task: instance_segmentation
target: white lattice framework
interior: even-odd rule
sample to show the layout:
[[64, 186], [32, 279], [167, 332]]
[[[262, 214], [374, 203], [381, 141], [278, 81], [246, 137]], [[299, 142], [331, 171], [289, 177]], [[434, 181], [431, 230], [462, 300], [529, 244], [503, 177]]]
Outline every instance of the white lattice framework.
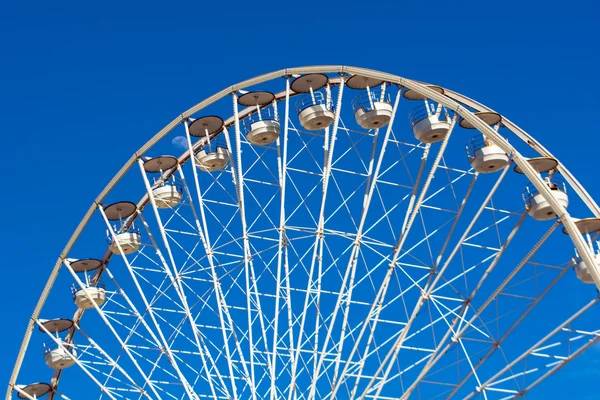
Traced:
[[[53, 388], [47, 398], [174, 399], [347, 399], [468, 398], [503, 399], [522, 397], [599, 340], [596, 291], [578, 280], [572, 270], [572, 248], [589, 268], [596, 286], [600, 289], [600, 273], [586, 237], [525, 157], [553, 157], [539, 142], [502, 116], [502, 124], [491, 128], [473, 113], [492, 110], [460, 94], [389, 74], [354, 67], [318, 66], [280, 70], [234, 85], [204, 100], [169, 123], [131, 157], [92, 204], [57, 261], [29, 323], [5, 397], [35, 398], [16, 384], [47, 380]], [[290, 83], [296, 76], [321, 72], [330, 78], [324, 90], [335, 105], [335, 120], [321, 131], [307, 131], [298, 122]], [[344, 84], [353, 75], [383, 80], [392, 105], [392, 119], [386, 127], [370, 130], [360, 129], [353, 117], [349, 101], [359, 93]], [[256, 110], [238, 105], [238, 97], [250, 89], [275, 92], [273, 107], [281, 118], [281, 135], [275, 143], [259, 147], [246, 141], [243, 120]], [[168, 153], [172, 134], [186, 136], [189, 146], [165, 178], [176, 178], [182, 187], [183, 201], [170, 209], [158, 208], [152, 191], [156, 184], [143, 168], [143, 158]], [[414, 105], [401, 94], [410, 89], [449, 111], [452, 121], [448, 135], [440, 142], [425, 145], [416, 140], [405, 117]], [[188, 126], [194, 119], [215, 114], [226, 120], [223, 130], [209, 140], [223, 140], [232, 157], [226, 169], [204, 172], [190, 154], [206, 146], [209, 139], [190, 137]], [[102, 241], [106, 230], [110, 239], [117, 233], [104, 212], [108, 203], [124, 200], [137, 202], [137, 211], [123, 223], [139, 227], [144, 243], [134, 254], [111, 254]], [[480, 174], [471, 168], [463, 150], [470, 134], [457, 125], [463, 118], [508, 154], [512, 164], [493, 174]], [[71, 281], [85, 290], [86, 284], [71, 266], [72, 259], [98, 257], [103, 263], [90, 282], [106, 281], [107, 301], [85, 312], [72, 306], [68, 292]], [[580, 217], [600, 218], [599, 206], [559, 161], [556, 171], [566, 180], [570, 197], [569, 211]], [[74, 368], [48, 371], [37, 348], [40, 340], [50, 340], [60, 347], [72, 342], [77, 346]], [[524, 185], [531, 184], [551, 206], [558, 219], [544, 223], [530, 218], [520, 196]], [[75, 322], [62, 341], [43, 328], [42, 318], [71, 318]], [[511, 171], [516, 164], [524, 174]], [[564, 298], [575, 289], [579, 295]]]

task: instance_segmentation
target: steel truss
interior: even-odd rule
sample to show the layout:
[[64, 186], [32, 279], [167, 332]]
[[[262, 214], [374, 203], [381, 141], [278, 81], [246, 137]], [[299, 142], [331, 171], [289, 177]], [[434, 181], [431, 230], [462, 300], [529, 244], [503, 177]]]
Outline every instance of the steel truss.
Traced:
[[[32, 316], [6, 393], [9, 400], [15, 391], [25, 398], [34, 398], [15, 383], [35, 327], [39, 327], [59, 349], [75, 342], [77, 356], [67, 352], [91, 384], [85, 388], [108, 398], [189, 399], [319, 399], [498, 398], [520, 398], [598, 341], [600, 331], [581, 316], [595, 308], [597, 298], [566, 311], [552, 326], [540, 326], [533, 337], [523, 340], [521, 326], [565, 286], [571, 266], [566, 253], [560, 261], [546, 257], [549, 246], [556, 246], [556, 228], [563, 226], [578, 254], [590, 267], [594, 281], [600, 289], [600, 272], [593, 261], [593, 254], [568, 213], [516, 147], [501, 135], [513, 134], [544, 156], [552, 155], [504, 117], [502, 133], [483, 123], [473, 112], [490, 110], [456, 92], [439, 93], [427, 85], [388, 74], [351, 67], [310, 67], [278, 71], [232, 86], [183, 113], [134, 154], [95, 201], [60, 256]], [[90, 280], [93, 287], [102, 277], [108, 281], [106, 302], [96, 306], [82, 278], [71, 268], [72, 249], [94, 214], [99, 216], [113, 240], [118, 233], [105, 214], [106, 198], [136, 162], [139, 166], [136, 178], [145, 194], [122, 227], [140, 226], [145, 241], [138, 252], [127, 255], [117, 240], [118, 254], [105, 251], [101, 267]], [[505, 199], [507, 188], [514, 189], [511, 165], [489, 178], [474, 171], [455, 154], [459, 117], [470, 123], [506, 152], [560, 218], [552, 227], [530, 220], [521, 203]], [[186, 136], [188, 148], [175, 168], [165, 172], [161, 182], [177, 177], [184, 197], [178, 206], [160, 209], [141, 156], [150, 156], [166, 135], [177, 128]], [[281, 135], [272, 145], [254, 146], [246, 138], [242, 121], [253, 112], [252, 107], [239, 109], [238, 98], [247, 88], [275, 82], [283, 77], [272, 106], [276, 116], [282, 108]], [[448, 133], [440, 143], [417, 143], [408, 129], [398, 122], [404, 91], [410, 89], [447, 108], [453, 118]], [[311, 73], [327, 73], [330, 77], [322, 92], [335, 103], [333, 124], [320, 131], [306, 131], [293, 113], [292, 77]], [[62, 267], [95, 306], [88, 311], [76, 310], [73, 327], [62, 340], [43, 327], [40, 314]], [[355, 128], [347, 97], [353, 93], [346, 80], [353, 74], [385, 81], [381, 89], [391, 95], [391, 121], [385, 128], [369, 130]], [[232, 103], [218, 110], [230, 116], [219, 134], [232, 157], [226, 169], [209, 173], [199, 170], [197, 157], [189, 157], [218, 137], [193, 138], [188, 125], [230, 94]], [[600, 208], [560, 162], [558, 168], [588, 213], [600, 218]], [[62, 387], [75, 391], [71, 398], [89, 397], [76, 386], [61, 383], [71, 371], [54, 370], [50, 398], [65, 398]]]

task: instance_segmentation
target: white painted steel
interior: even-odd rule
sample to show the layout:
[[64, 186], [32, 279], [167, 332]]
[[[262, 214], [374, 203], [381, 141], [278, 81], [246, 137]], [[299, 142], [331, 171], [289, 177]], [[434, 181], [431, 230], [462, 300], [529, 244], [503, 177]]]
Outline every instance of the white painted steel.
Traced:
[[[185, 389], [187, 396], [190, 400], [197, 400], [197, 396], [193, 391], [189, 383], [179, 368], [178, 363], [171, 350], [163, 333], [154, 311], [147, 300], [143, 290], [141, 289], [139, 281], [133, 269], [131, 264], [128, 260], [124, 249], [118, 239], [118, 235], [112, 228], [108, 219], [105, 214], [102, 206], [100, 205], [98, 209], [106, 224], [114, 243], [126, 266], [142, 300], [146, 310], [149, 314], [153, 324], [161, 343], [169, 357], [169, 359], [179, 378], [182, 385]], [[153, 334], [153, 338], [157, 339]]]
[[[286, 80], [285, 99], [285, 113], [284, 132], [283, 137], [278, 145], [281, 149], [281, 154], [278, 161], [278, 178], [280, 183], [281, 197], [279, 212], [278, 252], [277, 259], [277, 285], [275, 297], [275, 310], [279, 309], [282, 297], [288, 305], [287, 310], [288, 323], [293, 319], [291, 307], [291, 300], [289, 273], [289, 269], [287, 261], [287, 251], [285, 227], [286, 214], [285, 211], [285, 199], [287, 176], [287, 165], [288, 155], [287, 148], [289, 131], [290, 103], [290, 79], [288, 76]], [[272, 357], [271, 362], [272, 368], [270, 372], [271, 383], [270, 388], [270, 400], [277, 400], [276, 381], [277, 383], [277, 362], [276, 364], [279, 321], [279, 313], [276, 313], [273, 323]], [[289, 340], [291, 344], [290, 348], [293, 348], [294, 340], [293, 330], [289, 330]], [[282, 295], [282, 286], [286, 286], [283, 296]], [[290, 350], [290, 357], [294, 356], [293, 351]], [[283, 279], [286, 284], [281, 284]]]
[[[11, 377], [6, 399], [10, 398], [34, 325], [62, 264], [97, 207], [139, 157], [146, 154], [162, 138], [183, 121], [188, 133], [186, 119], [231, 93], [234, 99], [234, 116], [226, 121], [223, 133], [236, 161], [220, 173], [229, 164], [229, 150], [218, 147], [214, 154], [202, 149], [209, 138], [192, 144], [189, 132], [188, 151], [179, 158], [181, 164], [187, 161], [202, 170], [212, 171], [216, 183], [218, 174], [230, 172], [236, 194], [231, 206], [236, 208], [235, 220], [242, 226], [239, 242], [243, 249], [242, 274], [238, 284], [244, 287], [247, 303], [242, 308], [229, 302], [231, 295], [223, 289], [223, 279], [230, 279], [218, 264], [220, 235], [229, 232], [231, 222], [223, 221], [223, 232], [209, 231], [213, 191], [221, 184], [202, 186], [196, 168], [193, 168], [194, 181], [191, 191], [179, 165], [178, 170], [193, 215], [190, 225], [200, 239], [219, 323], [213, 327], [223, 338], [223, 348], [213, 348], [206, 338], [206, 327], [193, 318], [194, 306], [188, 300], [195, 295], [186, 282], [185, 272], [175, 260], [171, 247], [176, 246], [168, 218], [163, 221], [157, 208], [169, 209], [181, 202], [181, 193], [165, 190], [164, 197], [157, 188], [151, 189], [142, 169], [148, 193], [138, 203], [138, 215], [125, 222], [125, 231], [136, 218], [141, 219], [151, 243], [140, 250], [141, 237], [135, 232], [115, 233], [108, 224], [113, 240], [103, 260], [108, 261], [113, 253], [121, 256], [137, 288], [135, 295], [142, 298], [144, 311], [140, 313], [125, 293], [120, 294], [140, 325], [146, 328], [153, 345], [161, 347], [175, 373], [172, 378], [180, 382], [187, 398], [199, 398], [194, 391], [195, 381], [188, 381], [187, 367], [172, 339], [162, 332], [166, 325], [159, 312], [164, 311], [147, 298], [137, 277], [144, 276], [127, 257], [143, 257], [147, 246], [158, 257], [157, 268], [165, 274], [194, 337], [189, 337], [193, 350], [202, 366], [197, 370], [196, 379], [203, 376], [209, 384], [211, 398], [241, 398], [249, 393], [251, 398], [327, 398], [319, 382], [330, 378], [333, 397], [350, 378], [356, 383], [345, 393], [350, 398], [389, 398], [381, 394], [386, 384], [413, 369], [421, 371], [412, 383], [405, 386], [404, 398], [426, 381], [427, 373], [434, 368], [452, 346], [463, 353], [470, 374], [458, 383], [455, 392], [473, 375], [483, 396], [495, 392], [523, 394], [590, 346], [587, 344], [563, 359], [521, 392], [494, 386], [505, 385], [512, 377], [501, 377], [503, 369], [491, 379], [482, 378], [478, 363], [470, 352], [468, 338], [462, 337], [468, 329], [476, 329], [476, 319], [500, 295], [519, 270], [509, 275], [485, 304], [476, 311], [468, 301], [456, 308], [450, 305], [463, 301], [443, 292], [455, 280], [466, 278], [475, 266], [447, 278], [450, 261], [463, 245], [494, 251], [495, 253], [484, 260], [491, 263], [471, 293], [471, 301], [493, 269], [523, 222], [523, 217], [513, 229], [512, 233], [493, 249], [471, 239], [482, 232], [468, 233], [475, 224], [476, 217], [457, 243], [450, 256], [444, 254], [452, 235], [448, 233], [430, 274], [416, 280], [408, 271], [415, 267], [401, 257], [407, 254], [402, 246], [419, 221], [426, 232], [420, 243], [430, 243], [425, 221], [420, 219], [425, 211], [451, 212], [456, 216], [452, 233], [478, 175], [464, 171], [461, 176], [473, 175], [473, 180], [458, 211], [442, 209], [429, 201], [444, 190], [438, 187], [434, 193], [426, 193], [433, 177], [456, 168], [447, 166], [442, 158], [458, 114], [495, 143], [470, 163], [478, 173], [505, 168], [498, 184], [506, 174], [509, 158], [513, 160], [538, 192], [532, 197], [528, 212], [536, 219], [559, 218], [582, 260], [574, 266], [582, 280], [600, 287], [600, 270], [591, 246], [587, 244], [565, 208], [569, 204], [565, 193], [551, 190], [520, 153], [496, 131], [472, 114], [488, 109], [461, 95], [446, 90], [443, 95], [425, 85], [396, 76], [353, 67], [305, 67], [282, 70], [237, 84], [211, 97], [184, 113], [162, 130], [134, 155], [104, 189], [84, 218], [63, 251], [35, 308]], [[361, 304], [354, 287], [372, 276], [356, 276], [356, 263], [364, 248], [370, 249], [379, 244], [369, 237], [369, 228], [364, 226], [370, 206], [376, 193], [373, 188], [389, 183], [384, 171], [379, 173], [386, 146], [400, 144], [399, 135], [391, 136], [398, 100], [384, 115], [390, 119], [380, 154], [375, 153], [378, 131], [370, 155], [364, 157], [366, 172], [345, 171], [368, 180], [359, 225], [347, 232], [330, 232], [336, 228], [326, 223], [333, 203], [326, 200], [339, 192], [342, 198], [335, 211], [347, 207], [353, 193], [342, 194], [336, 176], [342, 168], [335, 160], [359, 147], [355, 142], [346, 148], [334, 144], [351, 130], [343, 124], [340, 111], [345, 74], [355, 74], [399, 85], [438, 103], [438, 114], [443, 106], [456, 113], [452, 122], [430, 116], [413, 125], [415, 137], [427, 145], [416, 146], [410, 151], [423, 151], [417, 179], [406, 198], [409, 204], [395, 244], [389, 245], [391, 262], [382, 282], [378, 277], [372, 288], [378, 293], [372, 303]], [[317, 161], [322, 166], [320, 208], [316, 232], [306, 232], [314, 244], [307, 255], [308, 265], [304, 267], [309, 278], [307, 288], [294, 288], [288, 258], [295, 255], [288, 234], [299, 227], [287, 226], [286, 221], [296, 210], [286, 210], [286, 199], [297, 187], [290, 174], [300, 172], [290, 161], [296, 156], [286, 152], [290, 133], [301, 133], [289, 125], [289, 76], [306, 73], [338, 73], [344, 76], [330, 79], [331, 85], [338, 85], [338, 100], [334, 113], [321, 104], [300, 111], [299, 124], [310, 131], [324, 130], [324, 161]], [[273, 224], [278, 232], [272, 244], [276, 247], [276, 293], [262, 293], [255, 265], [260, 257], [254, 252], [260, 234], [251, 228], [256, 221], [248, 213], [248, 204], [259, 199], [249, 186], [269, 184], [251, 175], [257, 163], [245, 165], [242, 151], [249, 151], [240, 136], [239, 119], [248, 111], [238, 110], [235, 92], [279, 77], [286, 77], [286, 91], [275, 96], [286, 104], [283, 139], [272, 129], [268, 143], [276, 143], [277, 171], [273, 171], [280, 195], [276, 201], [279, 220]], [[412, 315], [404, 321], [396, 321], [399, 327], [386, 343], [374, 341], [375, 326], [391, 322], [384, 319], [386, 292], [396, 272], [408, 280], [408, 287], [397, 296], [419, 293], [417, 303], [409, 305]], [[339, 269], [341, 283], [338, 293], [326, 293], [322, 285], [323, 273], [332, 267], [322, 261], [329, 250], [326, 237], [345, 234], [351, 240], [346, 267]], [[161, 398], [156, 388], [166, 383], [153, 381], [136, 362], [139, 354], [134, 355], [128, 348], [131, 336], [121, 338], [96, 302], [93, 286], [81, 288], [81, 302], [95, 308], [138, 370], [141, 378], [154, 394], [150, 398]], [[558, 170], [593, 215], [600, 216], [600, 209], [585, 190], [559, 162]], [[430, 348], [410, 345], [421, 330], [442, 325], [446, 327], [440, 343]], [[307, 322], [307, 311], [333, 294], [337, 304], [332, 314]], [[552, 156], [536, 141], [503, 117], [503, 124], [542, 156]], [[415, 332], [410, 330], [425, 303], [438, 317]], [[396, 372], [400, 351], [422, 351], [423, 358]], [[154, 211], [162, 242], [155, 240], [150, 224], [141, 213], [149, 201]], [[265, 295], [286, 311], [271, 321], [265, 313]], [[353, 325], [350, 309], [371, 308], [366, 322]], [[443, 139], [433, 165], [426, 164], [431, 144]], [[248, 330], [239, 333], [232, 313], [243, 312]], [[537, 346], [525, 352], [510, 366], [546, 351]], [[366, 366], [371, 356], [381, 357], [381, 366], [374, 372]], [[118, 362], [99, 346], [98, 353], [115, 365]], [[370, 129], [365, 114], [356, 117], [362, 128]], [[494, 207], [486, 205], [497, 189], [494, 187], [479, 212]], [[263, 379], [268, 379], [268, 392], [258, 393]], [[301, 315], [295, 315], [292, 304], [304, 304]], [[539, 297], [532, 297], [534, 307], [547, 294], [550, 286]], [[218, 368], [223, 359], [230, 360], [227, 372]], [[309, 374], [313, 378], [309, 386], [298, 385]], [[295, 292], [303, 294], [303, 302], [293, 303]], [[173, 338], [181, 335], [183, 327], [174, 327]], [[230, 140], [228, 128], [235, 127], [235, 141]], [[83, 315], [83, 306], [73, 319], [77, 324]], [[96, 381], [112, 399], [110, 388]], [[272, 199], [264, 199], [264, 214]], [[284, 391], [277, 382], [290, 382]], [[150, 316], [151, 324], [146, 324], [142, 314]], [[359, 344], [364, 336], [368, 340], [364, 348]], [[104, 270], [97, 271], [93, 281], [97, 280]], [[140, 386], [131, 382], [139, 396]], [[153, 361], [153, 368], [159, 368], [159, 360]], [[574, 322], [581, 312], [567, 320]], [[105, 271], [118, 284], [110, 270]], [[62, 373], [55, 371], [55, 382]]]
[[[201, 221], [199, 219], [192, 202], [191, 207], [194, 217], [196, 227], [207, 255], [210, 268], [210, 273], [215, 292], [217, 302], [220, 325], [220, 329], [225, 345], [225, 355], [228, 360], [231, 359], [232, 351], [229, 345], [227, 338], [228, 333], [233, 325], [232, 320], [225, 297], [220, 285], [214, 258], [214, 251], [211, 245], [211, 239], [207, 227], [205, 207], [206, 207], [202, 197], [197, 168], [196, 168], [195, 158], [192, 158], [192, 169], [194, 178], [196, 199], [199, 206]], [[235, 376], [232, 363], [228, 363], [229, 378], [231, 382], [233, 398], [237, 398], [237, 391], [235, 383]], [[188, 152], [193, 155], [194, 150], [189, 133], [187, 122], [184, 125], [188, 142]], [[186, 181], [181, 166], [177, 169], [185, 186], [188, 198], [190, 196], [190, 192], [186, 184]], [[240, 344], [234, 334], [235, 342], [235, 350], [239, 352], [242, 358]], [[243, 370], [246, 377], [248, 376], [247, 369], [245, 362], [242, 357]], [[224, 129], [228, 148], [231, 148], [228, 134], [226, 129]]]
[[[184, 308], [194, 336], [195, 344], [201, 357], [204, 370], [207, 374], [207, 378], [212, 396], [216, 399], [216, 394], [212, 379], [208, 373], [209, 369], [207, 362], [208, 357], [214, 367], [214, 360], [210, 357], [210, 353], [201, 339], [197, 328], [192, 316], [185, 293], [185, 291], [180, 282], [175, 277], [177, 270], [171, 249], [167, 239], [163, 222], [159, 212], [158, 200], [155, 196], [154, 192], [151, 188], [150, 183], [144, 171], [143, 164], [139, 159], [140, 170], [154, 213], [156, 219], [160, 229], [160, 234], [164, 245], [167, 251], [171, 266], [168, 265], [157, 244], [148, 226], [141, 213], [139, 214], [155, 249], [160, 259], [165, 271], [171, 282], [176, 288], [177, 294]], [[223, 378], [219, 376], [221, 383]]]
[[[124, 341], [116, 331], [113, 325], [102, 310], [96, 303], [87, 291], [87, 285], [83, 283], [77, 274], [72, 269], [69, 261], [66, 259], [62, 261], [72, 277], [82, 289], [88, 298], [88, 299], [103, 321], [122, 347], [129, 359], [131, 360], [137, 371], [143, 378], [146, 384], [150, 389], [156, 398], [160, 399], [161, 397], [152, 383], [143, 371], [133, 356], [131, 350], [126, 346]], [[152, 335], [156, 344], [159, 341], [153, 336], [153, 332], [148, 328], [148, 332]], [[110, 271], [107, 270], [107, 275], [111, 275]], [[139, 312], [135, 315], [140, 319]], [[148, 326], [144, 323], [143, 323], [146, 327]], [[55, 376], [61, 376], [55, 374]]]
[[[60, 339], [54, 336], [46, 328], [38, 319], [35, 322], [43, 332], [49, 336], [59, 348], [63, 350], [63, 355], [71, 359], [71, 362], [78, 365], [83, 372], [90, 377], [93, 382], [100, 388], [103, 393], [113, 400], [116, 400], [113, 394], [103, 385], [94, 376], [87, 367], [86, 367], [77, 359], [76, 355], [75, 350], [72, 343], [64, 342]], [[57, 370], [62, 371], [62, 368]]]

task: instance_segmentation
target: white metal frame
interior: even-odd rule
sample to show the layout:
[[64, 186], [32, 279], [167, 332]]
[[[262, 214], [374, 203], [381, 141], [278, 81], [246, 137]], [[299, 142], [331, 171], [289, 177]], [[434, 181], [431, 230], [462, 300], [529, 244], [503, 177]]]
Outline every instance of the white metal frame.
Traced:
[[[6, 396], [7, 400], [11, 398], [13, 389], [23, 393], [14, 385], [32, 333], [38, 320], [39, 314], [53, 285], [61, 266], [65, 265], [81, 287], [86, 288], [70, 267], [67, 257], [73, 245], [96, 210], [102, 215], [113, 238], [115, 234], [103, 211], [102, 201], [137, 160], [139, 164], [148, 194], [137, 204], [142, 207], [150, 202], [161, 227], [161, 239], [167, 250], [169, 262], [159, 253], [163, 269], [174, 286], [194, 332], [194, 338], [198, 352], [202, 357], [206, 377], [211, 386], [212, 398], [217, 398], [209, 365], [215, 366], [215, 362], [196, 325], [192, 319], [183, 284], [180, 279], [152, 193], [150, 184], [143, 170], [139, 155], [144, 154], [155, 144], [182, 122], [185, 127], [189, 150], [179, 158], [181, 162], [187, 161], [199, 144], [193, 145], [187, 127], [187, 121], [191, 116], [227, 95], [233, 95], [234, 117], [225, 123], [235, 127], [236, 164], [230, 169], [237, 189], [239, 210], [244, 230], [244, 264], [246, 289], [249, 294], [247, 307], [249, 327], [254, 324], [250, 293], [258, 306], [258, 318], [262, 331], [266, 333], [264, 317], [260, 308], [260, 299], [256, 286], [256, 279], [250, 254], [250, 239], [246, 229], [247, 225], [244, 214], [244, 174], [242, 169], [240, 128], [239, 123], [242, 114], [237, 110], [236, 91], [280, 77], [286, 78], [286, 92], [278, 95], [278, 99], [285, 98], [285, 121], [283, 136], [277, 143], [277, 148], [280, 153], [279, 175], [281, 192], [277, 270], [277, 305], [281, 296], [290, 307], [290, 287], [287, 254], [285, 216], [284, 210], [287, 160], [287, 140], [289, 132], [289, 104], [290, 98], [289, 77], [296, 74], [320, 73], [356, 74], [385, 81], [417, 92], [456, 112], [452, 127], [459, 115], [488, 137], [511, 157], [538, 191], [550, 204], [569, 235], [578, 253], [589, 267], [596, 286], [600, 289], [600, 271], [594, 262], [592, 254], [567, 211], [556, 201], [548, 187], [520, 153], [496, 131], [477, 118], [464, 105], [479, 111], [491, 110], [459, 94], [449, 91], [442, 95], [420, 83], [393, 75], [352, 67], [307, 67], [281, 70], [252, 79], [226, 89], [193, 107], [171, 122], [133, 155], [97, 198], [80, 223], [58, 259], [33, 313], [13, 370]], [[313, 379], [307, 398], [311, 399], [316, 396], [316, 382], [326, 358], [329, 354], [328, 344], [332, 337], [338, 309], [344, 308], [343, 328], [334, 355], [333, 397], [351, 367], [351, 363], [346, 363], [340, 374], [339, 370], [344, 340], [354, 331], [346, 332], [347, 322], [354, 284], [354, 266], [349, 262], [345, 271], [342, 288], [338, 294], [336, 313], [322, 323], [330, 323], [321, 351], [317, 351], [319, 326], [318, 322], [313, 337], [315, 341]], [[370, 382], [359, 398], [373, 397], [371, 389], [375, 390], [374, 397], [378, 397], [389, 375], [393, 361], [409, 336], [411, 324], [427, 298], [437, 308], [435, 289], [449, 262], [448, 259], [435, 279], [424, 282], [414, 281], [414, 287], [421, 291], [421, 299], [417, 303], [410, 318], [399, 334], [377, 373], [370, 377]], [[219, 300], [218, 308], [221, 318], [221, 328], [227, 357], [232, 353], [228, 346], [228, 330], [234, 332], [232, 320], [215, 269], [213, 258], [214, 251], [211, 246], [197, 170], [195, 166], [195, 157], [191, 157], [196, 191], [196, 200], [199, 206], [200, 218], [196, 217], [196, 228], [205, 248], [212, 271], [214, 290]], [[477, 317], [477, 313], [469, 320], [465, 319], [468, 305], [459, 311], [438, 309], [441, 316], [438, 322], [447, 324], [449, 329], [443, 340], [427, 359], [418, 380], [414, 382], [405, 394], [407, 398], [418, 383], [439, 358], [437, 354], [446, 353], [442, 348], [448, 339], [462, 346], [467, 357], [461, 338], [461, 333], [471, 326]], [[161, 330], [160, 323], [154, 316], [152, 306], [148, 301], [139, 285], [134, 270], [119, 245], [119, 250], [150, 316], [153, 327], [144, 325], [156, 342], [161, 344], [169, 356], [170, 361], [190, 399], [198, 398], [178, 366], [177, 357], [172, 353], [167, 339]], [[323, 185], [324, 192], [319, 220], [319, 229], [316, 235], [311, 262], [311, 270], [319, 263], [324, 249], [323, 238], [325, 221], [324, 208], [335, 141], [340, 124], [339, 112], [336, 116], [332, 130], [326, 130], [325, 141], [326, 158]], [[417, 184], [412, 195], [404, 226], [390, 263], [390, 271], [398, 265], [398, 257], [403, 243], [427, 194], [428, 184], [436, 171], [443, 156], [444, 148], [450, 137], [450, 132], [443, 143], [417, 199]], [[359, 246], [367, 244], [361, 240], [364, 222], [378, 177], [381, 161], [380, 157], [374, 171], [369, 171], [370, 186], [365, 196], [365, 206], [352, 248], [350, 260], [357, 258]], [[558, 169], [572, 188], [588, 207], [593, 216], [600, 217], [600, 208], [563, 165], [559, 163]], [[276, 318], [271, 353], [267, 356], [271, 380], [270, 396], [272, 400], [279, 397], [274, 383], [278, 376], [276, 366], [278, 337], [277, 332], [278, 321]], [[250, 369], [246, 368], [246, 361], [242, 360], [241, 364], [254, 399], [256, 385], [254, 352], [258, 351], [253, 344], [252, 328], [249, 333]], [[296, 340], [296, 351], [290, 353], [292, 373], [292, 387], [287, 396], [289, 400], [298, 398], [294, 384], [305, 321], [301, 321], [300, 336]], [[535, 144], [534, 150], [543, 156], [552, 156], [547, 150], [514, 124], [504, 118], [503, 123], [512, 132], [526, 142]], [[534, 387], [542, 380], [566, 364], [597, 340], [599, 334], [591, 333], [593, 339], [530, 385], [525, 391]], [[397, 94], [391, 123], [386, 130], [381, 158], [389, 139], [400, 93]], [[344, 81], [343, 77], [334, 82], [339, 87], [337, 109], [341, 108]], [[238, 398], [233, 368], [229, 369], [232, 393], [226, 395]], [[126, 342], [113, 330], [116, 337], [131, 360], [136, 363], [135, 358], [129, 351]], [[496, 376], [481, 384], [480, 389], [489, 389], [500, 372]], [[392, 274], [388, 274], [381, 287], [381, 300], [385, 295], [385, 289]], [[109, 328], [111, 324], [100, 307], [94, 306]], [[239, 358], [243, 358], [240, 342], [233, 333]], [[505, 248], [510, 243], [511, 235], [497, 254], [496, 261], [500, 258]], [[162, 398], [147, 377], [146, 382], [157, 398]], [[89, 372], [90, 377], [112, 398], [109, 391]], [[376, 322], [380, 310], [373, 303], [372, 314]], [[132, 303], [125, 299], [143, 324], [143, 319]], [[118, 363], [102, 350], [97, 349], [118, 368]], [[533, 354], [541, 346], [537, 345], [526, 352], [523, 357]], [[566, 322], [544, 339], [542, 343], [566, 326]], [[216, 379], [225, 390], [224, 378], [219, 373]], [[477, 366], [469, 361], [473, 375], [477, 378]], [[294, 346], [293, 330], [288, 331], [292, 350]], [[451, 315], [458, 316], [453, 325], [446, 319]], [[83, 313], [79, 310], [75, 317], [76, 327]], [[312, 281], [306, 291], [306, 301], [309, 301]], [[362, 337], [367, 326], [366, 321], [361, 327], [360, 337]], [[231, 149], [231, 142], [226, 128], [225, 135]], [[593, 301], [580, 312], [585, 311], [597, 302]], [[351, 395], [357, 394], [358, 379]], [[349, 360], [358, 349], [359, 338]], [[429, 149], [429, 144], [423, 153], [426, 160]], [[379, 373], [383, 373], [380, 383], [376, 383]], [[82, 369], [87, 372], [83, 364], [75, 360]], [[494, 295], [496, 296], [503, 290], [500, 286]], [[549, 288], [534, 302], [533, 307], [546, 292]], [[55, 379], [60, 378], [60, 372], [55, 372]], [[184, 178], [182, 169], [178, 167], [179, 174]], [[186, 185], [188, 196], [192, 202], [189, 190]], [[369, 337], [367, 348], [368, 352], [371, 341]], [[360, 366], [357, 375], [363, 374]], [[289, 313], [289, 323], [294, 324]], [[265, 347], [268, 339], [263, 337]], [[158, 249], [153, 237], [154, 248]], [[86, 290], [85, 295], [92, 300]], [[487, 270], [493, 269], [494, 263]], [[111, 255], [105, 255], [106, 260]], [[319, 271], [323, 265], [318, 265]], [[487, 276], [487, 271], [481, 280]]]

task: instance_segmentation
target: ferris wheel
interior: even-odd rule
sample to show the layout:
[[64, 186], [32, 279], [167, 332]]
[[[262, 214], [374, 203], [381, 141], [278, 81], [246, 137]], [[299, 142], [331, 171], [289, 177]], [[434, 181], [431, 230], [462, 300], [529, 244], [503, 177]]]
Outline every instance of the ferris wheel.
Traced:
[[600, 208], [560, 161], [506, 117], [465, 96], [445, 88], [371, 70], [336, 65], [284, 69], [230, 86], [181, 114], [136, 151], [95, 200], [57, 260], [28, 325], [5, 399], [307, 399], [511, 399], [524, 397], [600, 339], [598, 315]]

